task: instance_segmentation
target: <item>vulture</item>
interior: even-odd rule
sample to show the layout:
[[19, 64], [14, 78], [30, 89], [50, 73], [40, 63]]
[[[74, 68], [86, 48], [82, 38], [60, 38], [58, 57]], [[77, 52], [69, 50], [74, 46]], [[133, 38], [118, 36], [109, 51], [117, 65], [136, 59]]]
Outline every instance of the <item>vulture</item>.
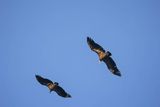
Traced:
[[91, 50], [97, 53], [99, 57], [99, 60], [104, 62], [107, 66], [110, 72], [111, 71], [114, 75], [121, 76], [121, 74], [117, 67], [115, 62], [114, 61], [111, 56], [113, 55], [108, 51], [106, 51], [98, 44], [92, 39], [89, 37], [87, 37], [87, 42]]
[[69, 98], [72, 96], [70, 94], [66, 93], [64, 89], [58, 85], [60, 84], [56, 82], [54, 82], [54, 83], [50, 80], [42, 77], [38, 75], [35, 75], [35, 76], [37, 80], [40, 84], [48, 87], [50, 91], [50, 94], [53, 90], [54, 91], [60, 96], [65, 98]]

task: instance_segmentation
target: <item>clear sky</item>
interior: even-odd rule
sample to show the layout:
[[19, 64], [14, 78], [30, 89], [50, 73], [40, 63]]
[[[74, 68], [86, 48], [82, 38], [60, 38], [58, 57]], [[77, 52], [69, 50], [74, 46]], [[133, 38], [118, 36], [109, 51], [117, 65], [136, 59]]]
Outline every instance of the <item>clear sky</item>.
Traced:
[[[160, 107], [160, 57], [160, 0], [76, 0], [0, 0], [0, 85], [0, 107]], [[122, 74], [122, 78], [111, 74], [104, 63], [98, 61], [98, 56], [89, 49], [86, 40], [87, 35], [91, 37], [105, 49], [111, 52], [116, 63]], [[54, 92], [50, 94], [48, 89], [37, 82], [35, 78], [35, 74], [38, 74], [42, 76], [58, 82], [66, 91], [72, 95], [72, 99], [67, 99], [60, 97]]]

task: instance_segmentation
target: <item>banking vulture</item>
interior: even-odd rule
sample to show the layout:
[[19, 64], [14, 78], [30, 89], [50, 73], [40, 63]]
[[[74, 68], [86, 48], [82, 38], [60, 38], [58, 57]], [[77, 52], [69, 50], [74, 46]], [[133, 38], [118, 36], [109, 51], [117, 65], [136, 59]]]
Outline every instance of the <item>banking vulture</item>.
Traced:
[[121, 76], [121, 74], [117, 67], [115, 62], [114, 61], [111, 57], [112, 54], [108, 51], [105, 51], [100, 45], [95, 42], [94, 41], [94, 40], [89, 37], [87, 37], [87, 42], [92, 51], [96, 52], [98, 54], [99, 58], [99, 60], [104, 62], [107, 66], [110, 71], [114, 74], [118, 76]]
[[62, 87], [61, 88], [57, 82], [54, 82], [54, 83], [50, 80], [42, 77], [38, 75], [35, 75], [35, 76], [37, 80], [40, 84], [48, 87], [50, 91], [50, 92], [55, 91], [58, 95], [62, 97], [69, 98], [71, 97], [71, 95], [65, 92], [65, 91]]

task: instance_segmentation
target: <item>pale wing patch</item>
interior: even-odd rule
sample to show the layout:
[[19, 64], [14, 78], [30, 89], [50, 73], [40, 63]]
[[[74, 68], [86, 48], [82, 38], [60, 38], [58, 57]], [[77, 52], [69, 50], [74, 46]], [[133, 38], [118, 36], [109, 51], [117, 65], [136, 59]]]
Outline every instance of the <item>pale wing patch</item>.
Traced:
[[94, 51], [98, 54], [102, 53], [103, 52], [98, 49], [93, 49], [93, 51]]

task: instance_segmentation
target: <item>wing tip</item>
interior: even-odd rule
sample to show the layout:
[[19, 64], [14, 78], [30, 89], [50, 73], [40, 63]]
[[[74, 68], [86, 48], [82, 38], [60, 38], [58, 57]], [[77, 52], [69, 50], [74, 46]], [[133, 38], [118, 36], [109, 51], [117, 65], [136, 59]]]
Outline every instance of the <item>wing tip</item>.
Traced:
[[89, 42], [90, 38], [88, 36], [87, 38], [87, 42]]
[[117, 71], [112, 74], [114, 74], [120, 77], [122, 76], [120, 72], [121, 71]]
[[91, 37], [87, 36], [87, 41], [91, 41], [92, 40]]
[[71, 98], [73, 97], [69, 94], [67, 94], [67, 98]]
[[69, 94], [67, 92], [65, 96], [63, 96], [61, 97], [67, 98], [71, 98], [73, 97]]
[[92, 38], [87, 36], [87, 41], [88, 45], [93, 45], [95, 43], [93, 39]]
[[36, 78], [42, 77], [36, 74], [35, 75]]
[[40, 79], [42, 79], [44, 78], [39, 75], [35, 75], [35, 76], [38, 82], [39, 81], [40, 83]]
[[88, 37], [87, 35], [87, 39], [90, 39], [89, 35]]

